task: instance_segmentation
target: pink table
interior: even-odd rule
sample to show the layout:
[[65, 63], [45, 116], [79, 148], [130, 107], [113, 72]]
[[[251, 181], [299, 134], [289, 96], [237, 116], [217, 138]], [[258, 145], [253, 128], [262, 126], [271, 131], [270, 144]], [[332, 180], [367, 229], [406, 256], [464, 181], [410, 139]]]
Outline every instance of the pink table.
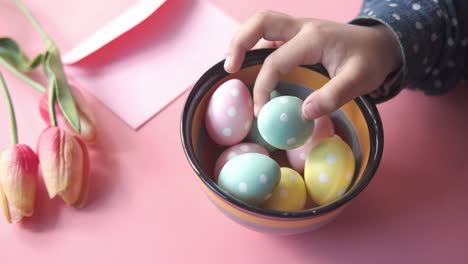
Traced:
[[[336, 221], [313, 233], [290, 237], [273, 237], [249, 231], [227, 219], [211, 205], [197, 184], [196, 177], [185, 159], [179, 140], [179, 117], [185, 96], [176, 101], [137, 132], [131, 130], [97, 101], [90, 98], [100, 129], [100, 141], [95, 156], [89, 205], [83, 211], [63, 207], [58, 199], [48, 203], [43, 191], [39, 197], [36, 215], [21, 226], [10, 226], [0, 220], [0, 263], [219, 263], [325, 263], [461, 263], [468, 258], [466, 243], [468, 236], [468, 162], [468, 141], [464, 138], [468, 133], [467, 111], [468, 87], [460, 87], [447, 96], [430, 98], [414, 92], [403, 92], [398, 98], [379, 107], [385, 127], [385, 150], [380, 169], [372, 183], [347, 209]], [[359, 1], [326, 1], [292, 0], [279, 5], [277, 1], [234, 1], [212, 0], [239, 20], [245, 19], [257, 10], [268, 9], [281, 10], [295, 15], [320, 17], [346, 22], [358, 11]], [[22, 142], [34, 145], [43, 126], [35, 107], [39, 95], [7, 75], [18, 109]], [[0, 149], [8, 145], [6, 114], [2, 101], [0, 111]]]

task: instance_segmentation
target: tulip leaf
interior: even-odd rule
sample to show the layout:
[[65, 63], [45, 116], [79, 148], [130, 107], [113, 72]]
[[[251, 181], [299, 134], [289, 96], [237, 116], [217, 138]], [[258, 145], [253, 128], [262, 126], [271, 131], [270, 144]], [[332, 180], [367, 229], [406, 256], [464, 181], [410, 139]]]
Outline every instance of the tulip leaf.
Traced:
[[55, 96], [62, 113], [70, 125], [74, 128], [77, 133], [81, 133], [80, 121], [75, 102], [70, 90], [70, 88], [62, 64], [59, 50], [54, 46], [50, 46], [47, 51], [45, 56], [44, 63], [44, 70], [48, 80], [49, 86], [49, 91], [55, 91]]
[[45, 74], [48, 80], [48, 87], [52, 95], [50, 98], [51, 102], [48, 103], [53, 106], [55, 100], [57, 101], [62, 113], [67, 121], [79, 135], [80, 131], [81, 133], [80, 120], [74, 100], [72, 95], [70, 89], [61, 59], [59, 49], [54, 42], [42, 27], [27, 7], [19, 0], [14, 0], [15, 5], [17, 6], [35, 29], [41, 36], [47, 49], [43, 59], [43, 65]]
[[0, 40], [0, 58], [4, 60], [10, 64], [15, 68], [22, 72], [29, 72], [31, 71], [43, 63], [44, 59], [44, 54], [40, 54], [31, 60], [27, 56], [27, 55], [23, 53], [20, 47], [15, 40], [3, 36]]

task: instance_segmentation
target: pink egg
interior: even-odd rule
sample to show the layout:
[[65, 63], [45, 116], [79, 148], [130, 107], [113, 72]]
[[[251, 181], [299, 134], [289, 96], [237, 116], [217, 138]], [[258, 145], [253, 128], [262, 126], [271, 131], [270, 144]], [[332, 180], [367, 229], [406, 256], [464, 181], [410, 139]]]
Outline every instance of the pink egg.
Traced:
[[328, 116], [323, 116], [315, 120], [315, 124], [313, 132], [311, 137], [307, 140], [305, 144], [298, 148], [286, 151], [287, 156], [290, 164], [293, 169], [300, 173], [303, 173], [306, 160], [309, 153], [312, 148], [321, 140], [325, 138], [333, 136], [335, 133], [333, 124], [331, 120]]
[[205, 123], [207, 131], [211, 139], [219, 145], [230, 146], [241, 142], [247, 135], [251, 129], [253, 118], [253, 103], [251, 95], [246, 85], [241, 81], [237, 79], [231, 79], [222, 84], [214, 93], [209, 102], [205, 118]]
[[215, 179], [213, 180], [217, 181], [217, 179], [221, 170], [226, 163], [231, 159], [239, 155], [247, 153], [256, 153], [263, 154], [269, 156], [268, 152], [266, 149], [259, 145], [254, 143], [241, 143], [230, 147], [224, 151], [222, 153], [218, 158], [215, 165]]

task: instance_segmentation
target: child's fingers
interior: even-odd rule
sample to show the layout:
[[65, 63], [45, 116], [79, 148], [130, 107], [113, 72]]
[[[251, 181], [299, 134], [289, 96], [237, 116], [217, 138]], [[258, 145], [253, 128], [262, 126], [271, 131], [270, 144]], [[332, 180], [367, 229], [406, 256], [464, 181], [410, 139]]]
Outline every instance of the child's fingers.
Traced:
[[276, 48], [280, 47], [283, 43], [280, 41], [268, 41], [262, 38], [252, 49], [272, 48]]
[[225, 63], [225, 70], [232, 73], [238, 71], [244, 59], [245, 52], [249, 50], [262, 38], [273, 41], [277, 40], [286, 41], [292, 38], [300, 29], [300, 25], [291, 17], [284, 14], [269, 11], [267, 12], [261, 12], [252, 17], [244, 24], [241, 27], [235, 35], [232, 40], [229, 47]]
[[321, 49], [318, 37], [309, 39], [309, 36], [298, 34], [267, 57], [256, 79], [253, 91], [254, 103], [254, 111], [256, 116], [265, 103], [267, 103], [270, 97], [270, 93], [274, 90], [280, 78], [280, 76], [289, 72], [301, 64], [312, 64], [317, 63], [320, 59]]
[[304, 101], [303, 108], [303, 115], [306, 120], [312, 120], [335, 111], [348, 102], [372, 89], [374, 82], [371, 78], [367, 78], [362, 74], [361, 69], [358, 65], [351, 63], [347, 63], [343, 69], [320, 89], [314, 92]]

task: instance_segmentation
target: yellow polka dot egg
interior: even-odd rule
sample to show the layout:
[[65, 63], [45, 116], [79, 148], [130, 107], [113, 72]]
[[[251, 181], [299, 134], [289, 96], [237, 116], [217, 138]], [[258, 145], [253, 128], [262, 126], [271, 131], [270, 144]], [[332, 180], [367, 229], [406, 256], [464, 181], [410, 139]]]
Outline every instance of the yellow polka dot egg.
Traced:
[[324, 205], [339, 199], [347, 190], [351, 183], [355, 169], [355, 160], [351, 149], [337, 134], [319, 142], [310, 152], [307, 158], [304, 171], [304, 176], [307, 189], [310, 196], [315, 203], [319, 205]]
[[304, 181], [301, 175], [297, 172], [290, 168], [282, 167], [281, 170], [281, 176], [280, 181], [273, 191], [272, 196], [268, 199], [264, 205], [264, 207], [270, 209], [280, 211], [296, 211], [303, 210], [306, 203], [307, 197], [307, 193]]

